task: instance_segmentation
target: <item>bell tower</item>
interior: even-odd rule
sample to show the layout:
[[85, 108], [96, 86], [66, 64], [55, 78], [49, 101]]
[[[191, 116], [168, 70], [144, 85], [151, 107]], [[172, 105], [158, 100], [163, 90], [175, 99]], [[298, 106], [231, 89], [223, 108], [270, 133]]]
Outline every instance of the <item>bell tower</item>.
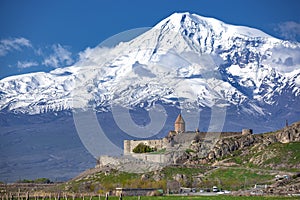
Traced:
[[179, 114], [175, 122], [174, 129], [176, 133], [181, 133], [185, 132], [185, 122], [181, 115], [182, 114]]

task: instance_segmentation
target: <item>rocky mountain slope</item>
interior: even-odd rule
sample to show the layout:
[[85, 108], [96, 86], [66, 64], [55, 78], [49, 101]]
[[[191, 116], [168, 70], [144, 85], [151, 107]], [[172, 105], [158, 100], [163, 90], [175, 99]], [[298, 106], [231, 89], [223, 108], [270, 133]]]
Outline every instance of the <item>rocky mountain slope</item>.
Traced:
[[286, 169], [295, 170], [300, 168], [300, 122], [295, 123], [278, 131], [262, 134], [245, 135], [220, 139], [209, 153], [203, 157], [201, 150], [206, 146], [201, 142], [193, 142], [191, 145], [191, 151], [189, 151], [189, 157], [186, 163], [213, 163], [229, 165], [231, 164], [236, 165], [242, 165], [255, 166], [274, 169]]

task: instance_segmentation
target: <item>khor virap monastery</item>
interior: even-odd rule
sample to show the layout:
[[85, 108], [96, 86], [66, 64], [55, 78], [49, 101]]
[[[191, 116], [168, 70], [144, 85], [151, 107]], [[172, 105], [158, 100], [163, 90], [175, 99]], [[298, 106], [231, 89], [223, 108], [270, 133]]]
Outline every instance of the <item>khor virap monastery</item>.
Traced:
[[[174, 124], [174, 130], [169, 132], [165, 138], [152, 140], [124, 140], [124, 155], [130, 155], [136, 158], [141, 159], [145, 161], [162, 162], [172, 162], [172, 156], [175, 152], [184, 151], [188, 149], [191, 143], [191, 142], [204, 140], [208, 134], [213, 135], [217, 135], [217, 139], [227, 137], [232, 137], [240, 135], [248, 134], [252, 134], [252, 129], [243, 129], [242, 132], [227, 132], [215, 133], [199, 132], [199, 130], [191, 131], [185, 131], [185, 122], [181, 114], [179, 114]], [[142, 143], [148, 146], [157, 150], [157, 151], [162, 153], [134, 153], [133, 150], [138, 144]]]
[[[191, 131], [185, 131], [185, 122], [181, 114], [179, 114], [175, 122], [174, 126], [174, 130], [169, 132], [165, 138], [152, 140], [124, 140], [124, 155], [120, 157], [102, 156], [98, 159], [97, 163], [96, 168], [106, 167], [110, 167], [115, 168], [122, 171], [133, 172], [137, 172], [142, 173], [146, 171], [154, 171], [164, 166], [172, 164], [176, 164], [180, 163], [185, 154], [191, 147], [192, 143], [201, 143], [201, 151], [197, 152], [204, 155], [209, 150], [211, 146], [213, 146], [215, 141], [219, 140], [220, 138], [235, 137], [248, 134], [252, 134], [252, 129], [244, 129], [240, 132], [199, 132], [199, 130]], [[146, 146], [150, 148], [155, 150], [154, 152], [144, 153], [134, 153], [133, 150], [141, 143]]]

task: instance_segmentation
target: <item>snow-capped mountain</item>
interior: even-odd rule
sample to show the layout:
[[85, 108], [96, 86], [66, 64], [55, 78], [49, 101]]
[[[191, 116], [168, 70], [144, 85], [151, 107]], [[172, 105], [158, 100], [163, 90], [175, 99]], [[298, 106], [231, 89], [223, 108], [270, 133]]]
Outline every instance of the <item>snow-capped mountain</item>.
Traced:
[[[169, 131], [180, 109], [190, 113], [194, 110], [201, 110], [198, 124], [194, 124], [188, 131], [198, 127], [204, 132], [210, 124], [213, 107], [226, 108], [226, 117], [223, 130], [238, 131], [242, 128], [253, 128], [255, 132], [271, 131], [282, 127], [287, 119], [291, 122], [299, 120], [300, 112], [300, 44], [277, 39], [256, 29], [226, 24], [218, 20], [187, 13], [175, 13], [160, 22], [154, 27], [126, 42], [121, 42], [122, 34], [114, 37], [94, 48], [89, 48], [80, 53], [80, 60], [73, 66], [56, 69], [48, 73], [40, 72], [8, 77], [0, 80], [0, 125], [1, 129], [0, 162], [0, 180], [15, 180], [19, 178], [44, 177], [63, 179], [70, 178], [80, 171], [93, 166], [95, 160], [83, 147], [69, 109], [80, 110], [96, 109], [100, 125], [112, 143], [122, 148], [123, 139], [133, 139], [130, 135], [119, 126], [112, 109], [114, 105], [131, 108], [131, 116], [138, 125], [147, 125], [151, 121], [148, 110], [158, 104], [164, 105], [167, 115], [166, 123], [157, 136], [163, 137]], [[183, 114], [188, 127], [192, 122]], [[93, 127], [86, 126], [87, 131], [94, 132]]]
[[229, 25], [218, 20], [187, 13], [176, 13], [160, 22], [153, 28], [128, 42], [122, 42], [111, 48], [99, 46], [81, 53], [80, 61], [73, 66], [54, 70], [49, 73], [40, 72], [4, 78], [0, 82], [1, 90], [0, 109], [5, 110], [33, 114], [51, 111], [59, 111], [79, 107], [83, 108], [91, 105], [98, 110], [107, 109], [111, 103], [115, 103], [127, 106], [150, 106], [157, 101], [175, 104], [179, 102], [181, 106], [192, 107], [208, 107], [221, 100], [226, 106], [233, 105], [249, 113], [263, 115], [269, 115], [284, 107], [289, 107], [299, 102], [300, 89], [300, 44], [276, 39], [256, 29], [246, 27]]

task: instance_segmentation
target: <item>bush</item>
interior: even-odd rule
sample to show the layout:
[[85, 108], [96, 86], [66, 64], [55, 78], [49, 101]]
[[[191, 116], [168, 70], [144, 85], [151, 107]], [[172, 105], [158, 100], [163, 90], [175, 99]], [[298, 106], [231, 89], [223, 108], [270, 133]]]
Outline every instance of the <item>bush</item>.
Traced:
[[37, 178], [39, 179], [31, 180], [28, 179], [18, 180], [17, 183], [31, 183], [44, 184], [48, 184], [52, 182], [48, 179], [46, 178]]
[[185, 152], [189, 154], [190, 153], [195, 153], [195, 151], [191, 149], [186, 149]]
[[151, 148], [150, 146], [143, 144], [145, 143], [141, 143], [137, 145], [133, 150], [134, 153], [145, 153], [152, 152], [156, 151], [156, 148]]
[[35, 181], [32, 180], [25, 179], [21, 180], [18, 180], [17, 183], [33, 183]]
[[35, 183], [37, 183], [48, 184], [52, 182], [47, 178], [37, 178], [39, 179], [35, 179], [34, 182]]

